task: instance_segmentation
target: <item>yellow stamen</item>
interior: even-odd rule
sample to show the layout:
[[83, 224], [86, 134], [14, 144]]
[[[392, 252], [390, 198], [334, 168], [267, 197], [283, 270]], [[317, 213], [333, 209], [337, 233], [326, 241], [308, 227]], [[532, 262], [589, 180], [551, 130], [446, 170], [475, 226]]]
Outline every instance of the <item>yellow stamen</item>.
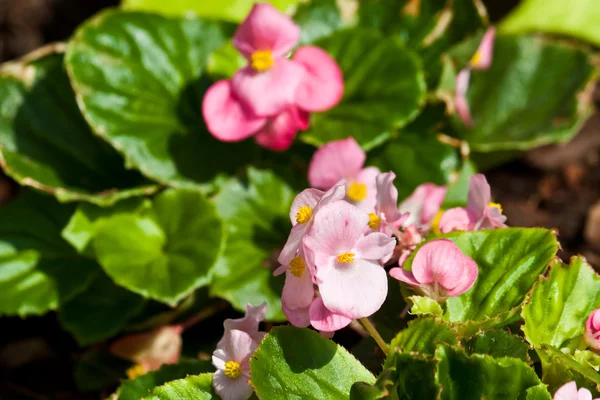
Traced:
[[355, 254], [351, 252], [346, 252], [342, 254], [339, 254], [338, 257], [338, 261], [341, 263], [347, 263], [354, 262], [354, 260]]
[[301, 257], [299, 256], [295, 256], [290, 262], [289, 270], [291, 274], [298, 278], [301, 278], [303, 274], [305, 269], [305, 265]]
[[351, 200], [355, 202], [359, 202], [367, 197], [367, 188], [365, 184], [355, 182], [350, 185], [350, 186], [347, 191], [347, 197]]
[[224, 372], [226, 376], [232, 379], [234, 379], [238, 378], [241, 374], [241, 369], [240, 364], [234, 361], [229, 361], [225, 363], [225, 368]]
[[305, 223], [309, 221], [312, 215], [312, 208], [308, 206], [300, 206], [296, 215], [296, 221], [301, 224]]
[[140, 364], [136, 364], [126, 370], [127, 377], [130, 379], [135, 379], [135, 378], [144, 374], [147, 372], [145, 368]]
[[259, 72], [263, 72], [269, 69], [273, 66], [274, 62], [271, 51], [269, 50], [258, 50], [253, 52], [251, 56], [251, 67], [255, 70]]
[[368, 225], [371, 229], [375, 230], [379, 228], [380, 224], [380, 218], [374, 213], [369, 213], [369, 221]]
[[481, 55], [479, 51], [477, 51], [472, 57], [470, 61], [470, 64], [475, 67], [477, 67], [479, 64], [481, 60]]
[[499, 208], [497, 209], [501, 212], [503, 211], [502, 206], [498, 203], [491, 202], [487, 205], [490, 207], [494, 207]]
[[443, 215], [444, 211], [445, 210], [439, 210], [437, 214], [434, 217], [431, 224], [432, 230], [434, 234], [439, 235], [441, 234], [440, 228], [439, 227], [442, 215]]

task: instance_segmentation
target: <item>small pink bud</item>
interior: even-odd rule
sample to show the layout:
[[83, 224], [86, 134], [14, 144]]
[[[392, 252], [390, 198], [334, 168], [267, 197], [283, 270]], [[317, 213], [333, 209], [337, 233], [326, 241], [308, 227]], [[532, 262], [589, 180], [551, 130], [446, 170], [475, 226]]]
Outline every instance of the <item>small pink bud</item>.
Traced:
[[584, 337], [588, 345], [593, 349], [597, 351], [600, 350], [600, 309], [595, 309], [589, 316], [586, 322]]

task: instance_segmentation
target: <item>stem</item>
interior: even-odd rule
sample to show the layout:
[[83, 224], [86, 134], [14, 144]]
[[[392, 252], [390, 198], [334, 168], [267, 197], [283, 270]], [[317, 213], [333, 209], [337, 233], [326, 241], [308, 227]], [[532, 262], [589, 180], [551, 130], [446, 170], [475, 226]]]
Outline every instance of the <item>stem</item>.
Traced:
[[379, 333], [376, 329], [372, 322], [367, 318], [360, 318], [359, 320], [363, 325], [367, 331], [375, 341], [381, 349], [386, 356], [387, 356], [389, 352], [389, 348], [388, 346]]
[[181, 324], [184, 331], [189, 328], [207, 318], [210, 317], [219, 311], [223, 310], [227, 308], [228, 303], [223, 301], [210, 306], [203, 309], [198, 313], [194, 315]]

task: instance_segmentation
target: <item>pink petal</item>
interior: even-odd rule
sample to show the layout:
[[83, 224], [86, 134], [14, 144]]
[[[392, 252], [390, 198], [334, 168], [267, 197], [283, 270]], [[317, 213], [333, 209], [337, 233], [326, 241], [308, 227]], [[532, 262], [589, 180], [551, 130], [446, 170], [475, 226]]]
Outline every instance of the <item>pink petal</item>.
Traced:
[[205, 94], [202, 105], [202, 111], [205, 122], [210, 133], [216, 138], [222, 141], [232, 142], [239, 141], [251, 136], [266, 124], [267, 118], [253, 116], [232, 93], [230, 80], [221, 80], [212, 85]]
[[240, 102], [246, 106], [249, 111], [255, 115], [263, 117], [271, 117], [278, 114], [290, 106], [294, 104], [294, 97], [297, 88], [306, 73], [303, 67], [290, 60], [284, 59], [277, 59], [275, 63], [269, 70], [262, 72], [256, 71], [249, 67], [238, 70], [233, 77], [231, 83], [233, 92]]
[[455, 108], [458, 115], [466, 127], [472, 127], [474, 123], [470, 111], [470, 107], [467, 100], [466, 95], [469, 83], [470, 77], [470, 70], [466, 69], [462, 69], [459, 73], [457, 77], [456, 84], [456, 89], [454, 103]]
[[[404, 269], [400, 267], [396, 267], [391, 269], [390, 269], [389, 273], [391, 277], [398, 280], [406, 283], [413, 286], [420, 286], [420, 284], [415, 278], [412, 272]], [[407, 253], [408, 256], [411, 253]]]
[[313, 327], [318, 330], [324, 332], [333, 332], [343, 328], [350, 324], [353, 319], [338, 314], [334, 314], [324, 306], [322, 299], [318, 296], [312, 303], [309, 310], [310, 322]]
[[246, 303], [246, 312], [244, 318], [232, 319], [226, 319], [223, 324], [225, 331], [236, 329], [251, 334], [258, 332], [259, 323], [265, 319], [267, 305], [266, 301], [260, 305], [256, 307]]
[[342, 178], [330, 189], [325, 192], [323, 196], [320, 200], [317, 209], [319, 209], [333, 202], [339, 201], [345, 199], [346, 185], [346, 179]]
[[289, 107], [274, 117], [269, 119], [262, 129], [256, 134], [255, 139], [260, 146], [275, 151], [283, 151], [290, 147], [297, 132], [302, 126], [307, 127], [309, 114], [294, 107]]
[[325, 193], [319, 189], [305, 189], [295, 197], [290, 209], [290, 221], [294, 227], [297, 223], [296, 215], [298, 214], [300, 207], [306, 206], [313, 209], [313, 217], [315, 212], [317, 205]]
[[567, 383], [562, 386], [555, 392], [554, 396], [554, 400], [579, 400], [576, 382], [572, 381]]
[[476, 229], [493, 229], [502, 227], [506, 227], [505, 221], [507, 219], [497, 207], [493, 206], [487, 206], [484, 211], [484, 215], [482, 219], [478, 225], [478, 227], [476, 223]]
[[600, 309], [595, 309], [588, 317], [586, 321], [585, 329], [584, 334], [584, 338], [586, 342], [592, 349], [596, 350], [600, 350]]
[[473, 229], [474, 222], [474, 216], [470, 212], [470, 211], [464, 208], [457, 207], [448, 210], [444, 212], [440, 220], [439, 227], [441, 233], [446, 233], [459, 230], [462, 231], [468, 231]]
[[246, 400], [250, 398], [255, 390], [248, 384], [248, 378], [243, 375], [235, 379], [231, 379], [224, 374], [223, 370], [217, 370], [213, 376], [213, 386], [218, 396], [223, 400]]
[[182, 330], [181, 326], [165, 326], [148, 333], [135, 334], [126, 336], [119, 339], [112, 344], [110, 348], [110, 352], [117, 356], [146, 366], [151, 370], [157, 369], [163, 364], [169, 364], [176, 363], [179, 358], [181, 352], [182, 342], [181, 336]]
[[489, 68], [492, 62], [494, 41], [495, 37], [495, 27], [490, 27], [486, 32], [483, 37], [481, 42], [476, 52], [476, 56], [473, 57], [470, 64], [471, 68], [477, 70], [485, 70]]
[[310, 324], [309, 311], [309, 307], [301, 308], [292, 310], [288, 308], [285, 304], [282, 304], [282, 310], [284, 314], [287, 318], [290, 323], [295, 326], [304, 328], [309, 326]]
[[[304, 241], [308, 248], [314, 252], [316, 257], [320, 254], [332, 257], [349, 251], [353, 249], [357, 241], [363, 236], [363, 232], [369, 221], [368, 215], [364, 212], [344, 201], [337, 201], [320, 208], [318, 212], [314, 217], [314, 221], [310, 234], [311, 241]], [[319, 264], [317, 258], [317, 266], [321, 268]]]
[[297, 277], [288, 271], [286, 274], [286, 278], [282, 293], [282, 302], [290, 309], [307, 308], [314, 298], [314, 289], [311, 275], [307, 267], [305, 269], [301, 276]]
[[233, 44], [246, 58], [250, 58], [253, 52], [259, 50], [271, 50], [275, 58], [285, 57], [299, 41], [300, 37], [300, 28], [295, 24], [291, 18], [279, 11], [269, 3], [256, 3], [247, 17], [238, 28], [233, 37]]
[[440, 186], [430, 183], [426, 183], [417, 187], [413, 192], [410, 197], [403, 201], [399, 207], [400, 212], [404, 213], [409, 212], [409, 217], [402, 222], [404, 226], [416, 225], [420, 230], [429, 230], [432, 220], [438, 212], [445, 197], [447, 190], [445, 186]]
[[482, 218], [491, 200], [491, 191], [490, 186], [483, 174], [476, 174], [471, 177], [470, 182], [468, 196], [467, 208], [472, 214], [477, 221]]
[[295, 53], [293, 59], [296, 62], [304, 66], [306, 73], [296, 92], [296, 104], [303, 109], [310, 111], [324, 111], [329, 109], [336, 105], [340, 101], [343, 96], [344, 86], [342, 73], [336, 61], [325, 51], [315, 46], [305, 46], [298, 49]]
[[385, 221], [388, 223], [392, 223], [398, 220], [402, 217], [402, 213], [398, 209], [398, 192], [393, 183], [396, 176], [393, 172], [381, 173], [376, 178], [376, 193], [377, 205], [376, 209], [378, 213], [382, 213], [385, 217]]
[[312, 223], [308, 222], [303, 224], [298, 224], [292, 227], [290, 234], [285, 244], [278, 257], [278, 262], [282, 265], [288, 265], [296, 254], [302, 244], [302, 240], [310, 228]]
[[[357, 183], [361, 183], [365, 185], [367, 190], [366, 198], [358, 202], [353, 203], [358, 207], [368, 213], [374, 212], [377, 200], [377, 187], [376, 182], [377, 176], [382, 172], [376, 167], [368, 167], [363, 169], [356, 175], [355, 180]], [[352, 183], [350, 180], [347, 184], [348, 188]]]
[[320, 189], [326, 190], [332, 187], [342, 178], [352, 179], [360, 172], [366, 159], [366, 154], [351, 136], [347, 139], [339, 140], [330, 142], [324, 145], [315, 152], [312, 158], [309, 166], [308, 179], [311, 186]]
[[357, 258], [374, 261], [385, 263], [390, 259], [393, 254], [394, 249], [396, 245], [396, 240], [390, 236], [377, 232], [373, 232], [359, 239], [354, 247], [352, 251], [356, 256]]
[[386, 272], [378, 263], [357, 258], [352, 264], [337, 266], [329, 272], [328, 279], [323, 281], [318, 287], [325, 306], [331, 312], [343, 315], [349, 318], [356, 319], [370, 316], [378, 310], [386, 299], [388, 289]]
[[218, 348], [224, 350], [229, 360], [241, 363], [251, 357], [258, 346], [249, 334], [243, 331], [234, 329], [225, 332], [224, 336], [218, 344]]

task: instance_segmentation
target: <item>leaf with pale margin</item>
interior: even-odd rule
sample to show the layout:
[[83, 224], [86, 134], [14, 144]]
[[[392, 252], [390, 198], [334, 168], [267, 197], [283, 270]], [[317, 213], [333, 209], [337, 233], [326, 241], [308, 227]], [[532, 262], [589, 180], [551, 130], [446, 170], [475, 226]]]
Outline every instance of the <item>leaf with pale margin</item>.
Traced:
[[[128, 166], [136, 168], [146, 176], [161, 183], [177, 186], [193, 186], [208, 190], [213, 187], [213, 181], [219, 174], [232, 173], [252, 160], [256, 146], [251, 140], [240, 143], [222, 143], [207, 132], [200, 109], [203, 96], [211, 81], [201, 79], [209, 54], [225, 42], [224, 24], [193, 18], [167, 18], [151, 14], [108, 10], [94, 17], [79, 27], [68, 46], [65, 62], [83, 114], [95, 133], [107, 141], [123, 155]], [[198, 160], [202, 160], [203, 167], [198, 167]]]
[[213, 374], [205, 373], [194, 376], [189, 376], [185, 378], [172, 381], [166, 383], [153, 389], [148, 396], [142, 398], [145, 400], [220, 400], [220, 397], [215, 394], [212, 384], [212, 380]]
[[74, 336], [80, 346], [86, 346], [112, 337], [119, 333], [134, 316], [141, 312], [145, 302], [143, 298], [115, 284], [102, 272], [94, 280], [86, 290], [78, 294], [60, 307], [59, 318], [61, 325]]
[[588, 51], [584, 48], [539, 37], [497, 35], [494, 45], [494, 61], [487, 71], [472, 71], [467, 97], [474, 123], [473, 128], [466, 128], [456, 115], [453, 119], [455, 129], [469, 144], [473, 151], [488, 152], [499, 150], [524, 150], [546, 144], [566, 141], [574, 135], [591, 112], [592, 96], [596, 73]]
[[547, 278], [541, 278], [532, 289], [523, 308], [522, 315], [525, 322], [522, 328], [528, 341], [535, 347], [545, 344], [560, 348], [567, 346], [573, 341], [576, 348], [584, 332], [586, 320], [593, 310], [600, 307], [600, 278], [583, 257], [571, 258], [571, 263], [568, 267], [559, 260], [553, 261]]
[[424, 316], [441, 316], [443, 312], [442, 308], [438, 302], [428, 297], [422, 296], [411, 296], [406, 299], [409, 300], [412, 305], [409, 312], [411, 315]]
[[215, 211], [215, 207], [199, 192], [187, 189], [170, 189], [153, 198], [152, 213], [146, 216], [130, 214], [117, 214], [106, 219], [97, 227], [93, 241], [94, 250], [100, 263], [109, 276], [118, 284], [145, 297], [154, 299], [173, 306], [192, 291], [210, 282], [212, 267], [221, 253], [224, 241], [223, 226]]
[[478, 333], [471, 337], [461, 341], [467, 354], [486, 354], [496, 358], [511, 357], [519, 359], [531, 365], [531, 360], [528, 354], [529, 347], [523, 338], [502, 330], [489, 330]]
[[[454, 345], [458, 344], [458, 340], [456, 332], [450, 327], [432, 318], [422, 317], [411, 321], [406, 329], [400, 332], [392, 341], [390, 345], [390, 351], [407, 353], [412, 352], [433, 356], [435, 352], [437, 344], [441, 343], [445, 343], [449, 345]], [[389, 367], [387, 359], [384, 367]]]
[[276, 327], [265, 337], [251, 359], [251, 369], [252, 383], [259, 398], [272, 400], [285, 399], [348, 399], [352, 385], [356, 382], [365, 382], [371, 384], [375, 383], [375, 377], [342, 347], [325, 338], [315, 331], [288, 326], [290, 327]]
[[63, 66], [62, 45], [57, 44], [44, 48], [22, 60], [5, 64], [0, 70], [0, 162], [5, 173], [22, 185], [53, 194], [60, 202], [85, 201], [101, 205], [109, 205], [128, 197], [150, 194], [157, 190], [157, 186], [148, 184], [139, 173], [125, 170], [123, 160], [116, 151], [93, 134], [78, 110], [74, 94]]
[[289, 186], [270, 171], [263, 171], [250, 168], [248, 172], [248, 185], [244, 186], [238, 179], [232, 179], [224, 185], [214, 200], [218, 213], [225, 223], [228, 234], [225, 250], [215, 265], [211, 294], [224, 298], [233, 304], [239, 311], [244, 311], [246, 304], [258, 305], [267, 301], [267, 320], [285, 320], [281, 310], [281, 294], [284, 276], [273, 277], [272, 273], [279, 265], [276, 260], [279, 252], [285, 243], [291, 227], [289, 220], [289, 210], [295, 194]]
[[365, 150], [369, 150], [390, 139], [397, 129], [401, 128], [417, 116], [425, 101], [426, 89], [421, 64], [417, 55], [403, 46], [398, 38], [386, 38], [376, 31], [356, 28], [338, 32], [317, 42], [316, 45], [329, 52], [338, 63], [342, 71], [344, 80], [344, 96], [340, 103], [327, 112], [312, 114], [311, 129], [301, 134], [301, 140], [319, 146], [327, 142], [353, 136]]
[[41, 315], [48, 311], [58, 309], [59, 305], [65, 303], [87, 288], [100, 271], [99, 267], [95, 261], [81, 257], [60, 237], [60, 232], [69, 219], [75, 207], [59, 204], [54, 198], [29, 191], [25, 191], [10, 203], [0, 208], [0, 315], [18, 315], [22, 317], [30, 315]]
[[588, 363], [581, 363], [569, 354], [565, 354], [555, 347], [545, 345], [540, 348], [535, 349], [540, 358], [542, 365], [542, 380], [554, 391], [564, 384], [570, 381], [576, 381], [578, 387], [584, 387], [590, 390], [595, 398], [600, 396], [600, 374]]
[[214, 367], [210, 361], [192, 360], [182, 360], [176, 364], [168, 365], [163, 365], [160, 369], [146, 373], [133, 379], [127, 380], [120, 385], [115, 394], [115, 400], [138, 400], [148, 395], [149, 392], [156, 387], [166, 384], [172, 381], [185, 378], [189, 375], [197, 375], [214, 371]]

